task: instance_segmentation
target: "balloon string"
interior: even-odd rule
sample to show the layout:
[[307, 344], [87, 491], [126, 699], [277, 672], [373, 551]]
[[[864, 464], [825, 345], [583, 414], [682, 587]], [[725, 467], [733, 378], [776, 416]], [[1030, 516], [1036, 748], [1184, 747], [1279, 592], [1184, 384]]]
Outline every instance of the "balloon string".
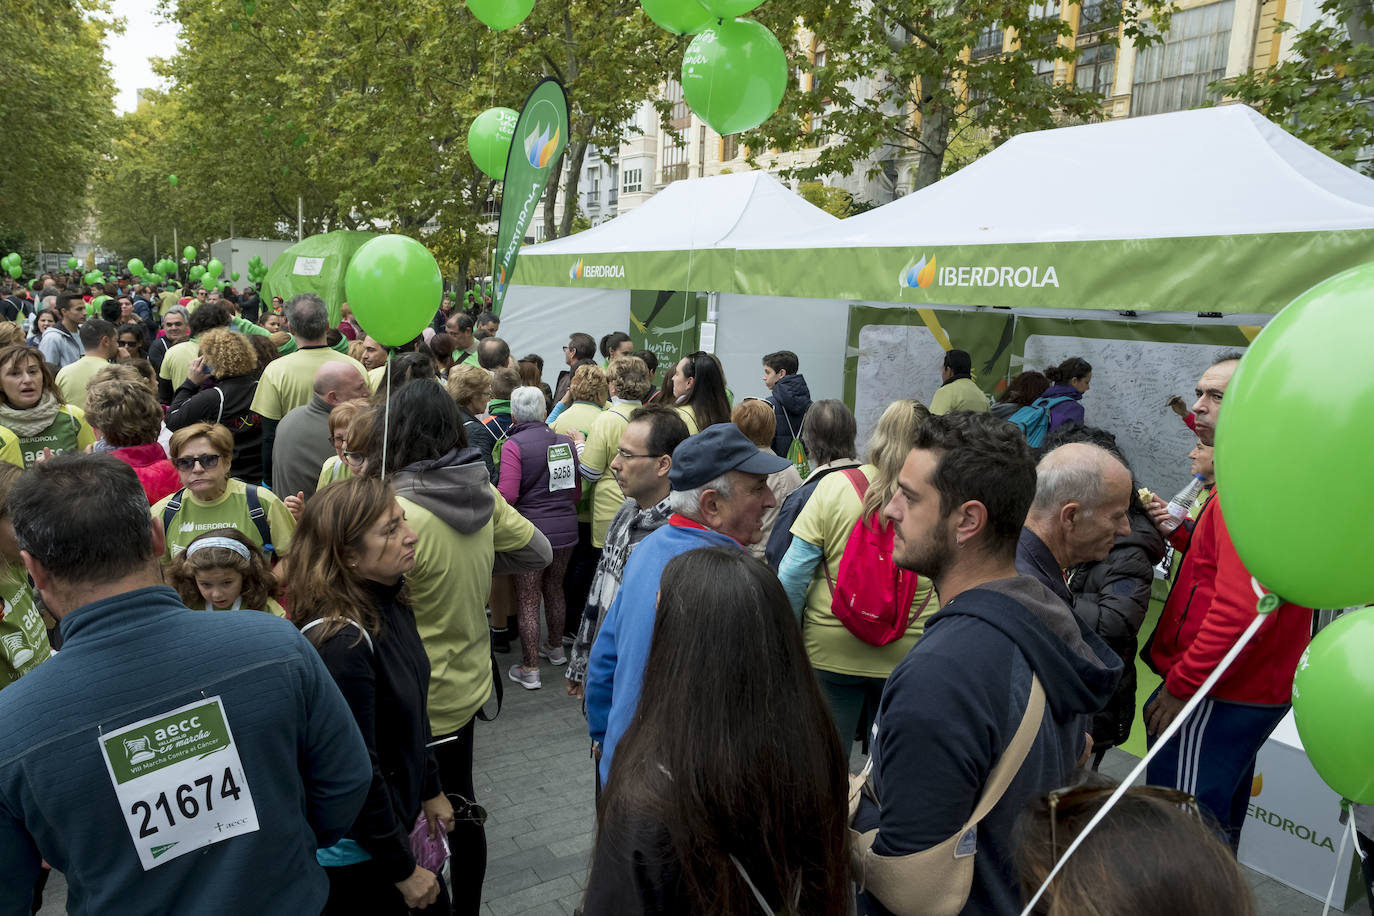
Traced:
[[1125, 778], [1064, 852], [1021, 912], [1021, 916], [1030, 916], [1051, 882], [1060, 872], [1070, 857], [1145, 770], [1149, 762], [1163, 749], [1182, 726], [1194, 710], [1204, 699], [1255, 634], [1268, 615], [1258, 612], [1254, 619], [1216, 667], [1157, 740], [1154, 745]]
[[1359, 846], [1358, 839], [1355, 834], [1355, 822], [1353, 806], [1347, 806], [1345, 811], [1348, 829], [1342, 831], [1341, 840], [1337, 852], [1335, 868], [1325, 900], [1321, 916], [1328, 916], [1332, 903], [1338, 881], [1345, 869], [1347, 862], [1344, 855], [1348, 838], [1354, 842], [1356, 851], [1362, 859], [1364, 855]]
[[380, 477], [384, 481], [386, 476], [389, 429], [390, 396], [391, 392], [391, 354], [387, 355], [385, 377], [385, 388], [386, 398], [384, 404], [384, 421], [382, 451], [382, 465], [380, 469]]

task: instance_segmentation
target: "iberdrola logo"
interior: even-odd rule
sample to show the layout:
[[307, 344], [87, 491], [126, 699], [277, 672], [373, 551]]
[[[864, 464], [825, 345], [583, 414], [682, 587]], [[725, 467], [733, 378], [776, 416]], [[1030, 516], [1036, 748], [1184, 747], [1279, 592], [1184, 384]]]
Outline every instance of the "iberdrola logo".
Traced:
[[504, 265], [500, 265], [498, 269], [497, 284], [498, 290], [503, 291], [506, 285], [506, 270]]
[[936, 257], [932, 255], [928, 261], [923, 254], [919, 260], [908, 264], [899, 275], [899, 288], [929, 288], [936, 277]]
[[525, 147], [528, 160], [533, 167], [542, 169], [547, 166], [559, 142], [559, 131], [557, 127], [550, 125], [541, 127], [537, 122], [534, 129], [525, 139]]
[[582, 277], [584, 268], [583, 259], [579, 258], [571, 268], [569, 273], [570, 279], [578, 279]]

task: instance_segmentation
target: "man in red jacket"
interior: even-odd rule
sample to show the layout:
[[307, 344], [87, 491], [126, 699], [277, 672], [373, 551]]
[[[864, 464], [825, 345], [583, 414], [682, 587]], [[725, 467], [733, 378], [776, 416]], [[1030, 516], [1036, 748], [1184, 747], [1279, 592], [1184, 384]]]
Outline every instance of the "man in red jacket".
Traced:
[[[1299, 657], [1310, 639], [1311, 610], [1285, 603], [1263, 625], [1175, 736], [1147, 768], [1147, 783], [1174, 787], [1191, 794], [1214, 815], [1236, 849], [1246, 814], [1256, 753], [1289, 708], [1293, 678]], [[1151, 744], [1169, 725], [1255, 617], [1257, 598], [1250, 575], [1236, 552], [1226, 527], [1219, 488], [1207, 503], [1190, 534], [1181, 526], [1168, 536], [1176, 549], [1186, 549], [1180, 571], [1145, 655], [1152, 669], [1164, 678], [1164, 683], [1144, 705], [1144, 718]], [[1196, 435], [1204, 445], [1214, 445], [1219, 406], [1240, 357], [1221, 358], [1200, 377], [1193, 408]], [[1167, 516], [1165, 504], [1156, 497], [1149, 511], [1158, 526]]]

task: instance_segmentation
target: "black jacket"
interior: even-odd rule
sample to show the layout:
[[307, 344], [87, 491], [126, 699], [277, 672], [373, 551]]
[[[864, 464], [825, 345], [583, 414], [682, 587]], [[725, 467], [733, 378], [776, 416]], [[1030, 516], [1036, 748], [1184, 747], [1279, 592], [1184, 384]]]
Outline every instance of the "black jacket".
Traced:
[[808, 387], [803, 375], [783, 375], [774, 385], [770, 398], [775, 412], [776, 428], [772, 443], [772, 450], [781, 457], [786, 457], [793, 438], [800, 438], [803, 419], [812, 402]]
[[[1082, 744], [1084, 718], [1101, 707], [1111, 695], [1121, 674], [1121, 662], [1092, 632], [1083, 632], [1070, 611], [1041, 583], [1024, 575], [986, 583], [950, 599], [928, 622], [923, 637], [891, 673], [880, 702], [874, 746], [874, 787], [882, 809], [865, 797], [853, 826], [858, 831], [880, 828], [872, 851], [881, 856], [899, 857], [931, 847], [956, 834], [971, 813], [987, 778], [1022, 721], [1034, 671], [1046, 691], [1046, 708], [1040, 730], [1025, 761], [1000, 801], [978, 827], [973, 885], [964, 913], [1018, 915], [1022, 905], [1014, 860], [1013, 827], [1030, 798], [1069, 783]], [[860, 896], [860, 913], [886, 914], [888, 910], [871, 893]]]
[[1065, 579], [1061, 568], [1047, 545], [1029, 527], [1023, 527], [1018, 542], [1016, 557], [1016, 566], [1019, 573], [1039, 580], [1069, 607], [1073, 606], [1074, 598]]
[[381, 617], [380, 632], [367, 644], [355, 626], [345, 626], [318, 645], [319, 653], [350, 707], [367, 747], [372, 764], [372, 780], [365, 803], [347, 835], [368, 851], [388, 882], [399, 882], [410, 876], [416, 866], [408, 838], [425, 800], [440, 794], [438, 767], [432, 751], [424, 746], [432, 739], [426, 710], [430, 667], [410, 607], [397, 601], [401, 585], [387, 586], [368, 582]]
[[258, 382], [250, 375], [240, 375], [218, 380], [213, 387], [203, 389], [188, 380], [181, 385], [174, 394], [165, 421], [168, 428], [175, 431], [198, 422], [218, 423], [228, 428], [233, 435], [234, 447], [231, 476], [255, 485], [263, 481], [262, 441], [263, 427], [261, 417], [250, 409]]
[[1070, 578], [1070, 588], [1075, 598], [1073, 609], [1084, 625], [1096, 632], [1124, 662], [1122, 681], [1106, 707], [1094, 717], [1092, 731], [1095, 747], [1121, 746], [1129, 737], [1135, 715], [1137, 678], [1134, 663], [1138, 648], [1137, 636], [1148, 611], [1154, 577], [1154, 567], [1165, 554], [1165, 541], [1144, 512], [1133, 510], [1130, 515], [1131, 532], [1117, 540], [1106, 560], [1077, 567]]

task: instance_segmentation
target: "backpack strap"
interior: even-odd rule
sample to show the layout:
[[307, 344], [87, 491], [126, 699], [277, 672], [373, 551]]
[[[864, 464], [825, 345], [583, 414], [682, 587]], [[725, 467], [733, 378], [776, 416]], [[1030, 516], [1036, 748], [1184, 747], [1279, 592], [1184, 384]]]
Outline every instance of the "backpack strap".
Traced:
[[273, 549], [270, 529], [265, 511], [261, 503], [258, 493], [258, 487], [251, 484], [245, 484], [245, 493], [249, 510], [249, 514], [260, 536], [265, 552], [271, 553]]
[[178, 490], [169, 500], [164, 509], [162, 520], [164, 530], [164, 534], [170, 530], [171, 522], [181, 507], [185, 489]]
[[375, 651], [371, 638], [364, 628], [355, 621], [334, 617], [329, 618], [321, 617], [311, 621], [299, 630], [303, 634], [329, 620], [342, 620], [347, 624], [357, 629], [361, 635], [362, 639], [366, 644], [370, 653]]
[[1051, 409], [1061, 403], [1075, 399], [1069, 396], [1059, 396], [1054, 398], [1040, 398], [1035, 401], [1032, 406], [1038, 409]]
[[[869, 485], [869, 480], [859, 467], [852, 467], [839, 470], [850, 482], [857, 494], [861, 504], [860, 516], [855, 525], [863, 524], [862, 504]], [[824, 570], [832, 601], [834, 597], [835, 584], [829, 568], [829, 563], [823, 555], [819, 562]]]

